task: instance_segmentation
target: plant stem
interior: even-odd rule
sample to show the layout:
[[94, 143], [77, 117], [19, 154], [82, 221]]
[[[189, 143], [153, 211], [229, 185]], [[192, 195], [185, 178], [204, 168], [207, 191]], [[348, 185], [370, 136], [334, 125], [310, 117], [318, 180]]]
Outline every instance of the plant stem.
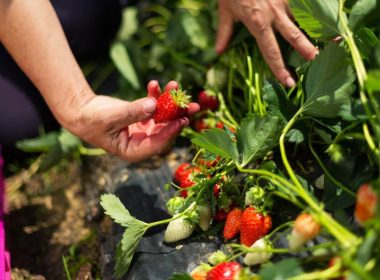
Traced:
[[279, 140], [280, 144], [280, 150], [281, 156], [284, 166], [295, 186], [295, 191], [310, 207], [317, 219], [344, 247], [348, 247], [354, 245], [352, 244], [357, 244], [358, 240], [356, 236], [354, 235], [330, 216], [330, 215], [323, 211], [322, 207], [315, 201], [303, 187], [297, 178], [288, 160], [286, 155], [285, 144], [285, 137], [287, 133], [294, 124], [299, 116], [303, 112], [301, 108], [291, 119], [284, 128]]
[[192, 202], [189, 207], [182, 212], [176, 215], [171, 218], [154, 222], [150, 223], [147, 224], [147, 229], [151, 228], [152, 227], [157, 226], [159, 225], [168, 223], [174, 220], [178, 219], [189, 212], [193, 210], [194, 210], [195, 206], [196, 206], [196, 202]]
[[324, 165], [316, 152], [313, 147], [311, 141], [311, 134], [310, 132], [308, 139], [308, 145], [311, 152], [320, 166], [324, 173], [335, 185], [343, 190], [350, 195], [354, 197], [357, 195], [350, 189], [342, 184], [334, 178]]

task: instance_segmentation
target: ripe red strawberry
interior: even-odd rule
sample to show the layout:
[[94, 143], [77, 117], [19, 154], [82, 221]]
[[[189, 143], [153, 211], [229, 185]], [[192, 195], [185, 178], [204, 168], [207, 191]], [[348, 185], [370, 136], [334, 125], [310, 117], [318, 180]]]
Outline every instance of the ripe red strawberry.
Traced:
[[235, 237], [239, 234], [241, 225], [241, 218], [243, 211], [239, 208], [235, 208], [229, 212], [227, 216], [226, 221], [224, 228], [223, 235], [224, 239], [229, 240]]
[[223, 262], [219, 264], [218, 264], [207, 273], [206, 280], [235, 280], [239, 279], [239, 275], [242, 268], [240, 264], [237, 262]]
[[206, 118], [200, 118], [195, 120], [193, 126], [195, 131], [200, 132], [204, 131], [205, 130], [210, 128], [210, 126], [206, 124], [205, 119]]
[[153, 117], [156, 123], [161, 123], [171, 121], [182, 117], [186, 115], [188, 110], [188, 106], [190, 97], [186, 95], [184, 91], [172, 89], [161, 94], [157, 100], [157, 104], [156, 111]]
[[210, 92], [205, 91], [201, 91], [198, 95], [198, 100], [197, 100], [200, 106], [200, 109], [203, 110], [209, 110], [213, 111], [217, 110], [219, 106], [219, 102], [216, 96], [209, 93]]
[[249, 247], [255, 242], [263, 236], [267, 234], [271, 228], [272, 224], [270, 215], [265, 215], [261, 213], [256, 211], [255, 207], [249, 207], [244, 210], [241, 219], [241, 243]]
[[219, 184], [215, 184], [213, 187], [213, 194], [216, 199], [218, 196], [219, 196], [221, 187]]
[[378, 197], [377, 193], [373, 190], [370, 184], [362, 184], [359, 189], [357, 193], [356, 203], [354, 215], [355, 216], [355, 220], [361, 225], [362, 225], [367, 221], [373, 218], [376, 214], [377, 207]]
[[214, 217], [213, 217], [216, 222], [222, 222], [226, 220], [228, 213], [223, 209], [219, 208], [218, 207], [215, 211]]
[[184, 176], [188, 173], [187, 169], [190, 167], [190, 163], [186, 163], [188, 162], [184, 163], [183, 163], [178, 166], [174, 174], [174, 179], [178, 184]]
[[180, 188], [182, 188], [186, 189], [181, 191], [181, 196], [185, 198], [187, 197], [188, 193], [188, 189], [194, 185], [195, 185], [194, 178], [195, 175], [201, 172], [201, 170], [199, 167], [195, 166], [188, 166], [188, 167], [184, 169], [182, 175], [179, 179], [179, 184]]

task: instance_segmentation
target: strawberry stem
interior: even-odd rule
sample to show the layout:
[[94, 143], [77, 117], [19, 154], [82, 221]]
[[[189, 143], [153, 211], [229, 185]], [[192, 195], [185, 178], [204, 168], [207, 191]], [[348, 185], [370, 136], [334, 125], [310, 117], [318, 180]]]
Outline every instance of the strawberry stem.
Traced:
[[171, 218], [154, 222], [150, 223], [147, 224], [147, 229], [151, 228], [152, 227], [164, 224], [169, 223], [174, 220], [178, 219], [183, 216], [189, 212], [190, 212], [195, 209], [196, 203], [197, 202], [192, 202], [188, 208], [187, 208], [182, 212], [175, 215]]

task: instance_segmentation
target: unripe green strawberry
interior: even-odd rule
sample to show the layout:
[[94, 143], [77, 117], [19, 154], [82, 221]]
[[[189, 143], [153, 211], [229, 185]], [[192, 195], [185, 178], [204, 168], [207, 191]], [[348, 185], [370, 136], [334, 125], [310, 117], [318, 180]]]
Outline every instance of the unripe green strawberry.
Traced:
[[[244, 259], [244, 263], [249, 266], [253, 266], [254, 265], [263, 263], [268, 261], [270, 258], [272, 254], [268, 252], [254, 252], [250, 253], [247, 253]], [[262, 238], [258, 240], [249, 248], [261, 250], [265, 250], [271, 248], [271, 247], [270, 243], [263, 238]]]
[[229, 212], [227, 216], [226, 221], [223, 232], [223, 236], [225, 240], [229, 240], [235, 237], [239, 234], [241, 226], [241, 218], [243, 211], [239, 208], [235, 208]]
[[296, 218], [294, 226], [291, 233], [289, 237], [289, 247], [291, 250], [295, 250], [301, 247], [308, 241], [312, 239], [319, 234], [320, 230], [320, 224], [317, 223], [310, 214], [304, 213], [302, 214], [301, 214]]
[[164, 235], [164, 241], [167, 243], [172, 243], [189, 237], [192, 233], [194, 229], [194, 225], [188, 221], [183, 218], [178, 218], [178, 219], [171, 221], [168, 225]]
[[218, 250], [208, 257], [208, 262], [213, 265], [216, 265], [220, 263], [225, 262], [228, 258], [226, 254], [223, 251], [219, 250]]
[[212, 213], [210, 205], [206, 204], [208, 205], [197, 205], [196, 210], [199, 216], [198, 224], [200, 228], [204, 231], [206, 231], [209, 229], [212, 217]]
[[156, 123], [162, 123], [174, 120], [182, 117], [186, 115], [188, 111], [188, 106], [190, 97], [185, 94], [182, 90], [178, 90], [172, 89], [161, 94], [157, 100], [157, 104], [156, 111], [153, 117]]

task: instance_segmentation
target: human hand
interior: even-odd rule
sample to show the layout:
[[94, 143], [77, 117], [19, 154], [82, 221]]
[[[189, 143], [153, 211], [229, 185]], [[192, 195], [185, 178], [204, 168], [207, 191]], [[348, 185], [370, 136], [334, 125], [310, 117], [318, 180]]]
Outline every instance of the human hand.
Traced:
[[301, 54], [305, 59], [310, 60], [314, 59], [318, 51], [313, 45], [293, 22], [287, 0], [219, 0], [219, 24], [216, 44], [215, 48], [218, 53], [223, 52], [226, 48], [233, 32], [233, 28], [234, 20], [240, 20], [255, 38], [261, 52], [273, 73], [282, 84], [288, 87], [293, 87], [295, 82], [290, 73], [286, 68], [274, 32], [276, 30], [291, 44], [293, 48]]
[[[81, 105], [74, 123], [68, 129], [86, 141], [97, 146], [130, 162], [136, 162], [164, 152], [170, 147], [183, 128], [189, 123], [189, 117], [200, 109], [197, 103], [189, 103], [189, 116], [165, 123], [156, 124], [152, 118], [151, 118], [156, 109], [156, 99], [160, 93], [160, 88], [157, 81], [151, 81], [148, 85], [148, 97], [129, 102], [106, 96], [96, 95]], [[165, 89], [177, 88], [178, 84], [173, 81], [168, 83]]]

